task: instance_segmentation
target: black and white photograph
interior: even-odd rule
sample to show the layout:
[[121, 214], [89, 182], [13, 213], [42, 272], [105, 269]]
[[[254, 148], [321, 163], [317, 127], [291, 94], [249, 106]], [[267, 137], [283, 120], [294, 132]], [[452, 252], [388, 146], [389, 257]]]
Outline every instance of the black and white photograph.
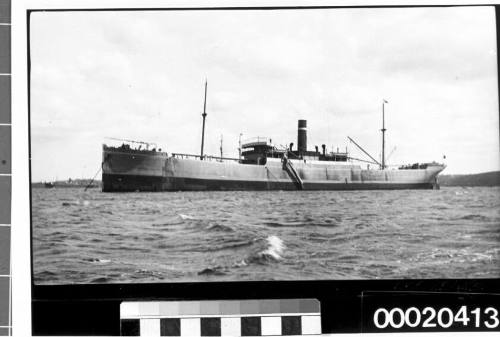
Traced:
[[31, 194], [32, 276], [35, 285], [268, 281], [500, 278], [500, 161], [496, 19], [494, 6], [469, 7], [229, 9], [193, 9], [37, 11], [29, 15], [29, 115]]

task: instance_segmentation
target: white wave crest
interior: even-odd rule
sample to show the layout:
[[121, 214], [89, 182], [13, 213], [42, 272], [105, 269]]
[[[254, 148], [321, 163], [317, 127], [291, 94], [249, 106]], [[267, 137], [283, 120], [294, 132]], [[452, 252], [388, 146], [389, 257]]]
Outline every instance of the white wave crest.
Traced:
[[195, 220], [196, 218], [192, 216], [183, 214], [179, 214], [179, 217], [184, 220]]
[[279, 260], [282, 258], [281, 255], [286, 247], [285, 246], [282, 240], [278, 237], [274, 235], [271, 235], [266, 238], [268, 245], [267, 249], [266, 249], [259, 254], [263, 255], [267, 255], [277, 260]]

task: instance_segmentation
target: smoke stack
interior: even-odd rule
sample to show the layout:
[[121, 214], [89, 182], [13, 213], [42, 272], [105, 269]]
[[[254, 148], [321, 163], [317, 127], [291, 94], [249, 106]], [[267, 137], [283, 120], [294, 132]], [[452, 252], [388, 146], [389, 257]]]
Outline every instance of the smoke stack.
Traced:
[[322, 144], [323, 156], [327, 155], [326, 154], [326, 145], [324, 144]]
[[293, 151], [293, 147], [294, 143], [293, 142], [289, 144], [289, 150], [290, 152]]
[[318, 146], [315, 146], [315, 152], [318, 153], [319, 153], [319, 151], [318, 148], [319, 150]]
[[305, 153], [307, 150], [307, 121], [305, 120], [298, 120], [298, 148], [299, 154], [301, 153]]

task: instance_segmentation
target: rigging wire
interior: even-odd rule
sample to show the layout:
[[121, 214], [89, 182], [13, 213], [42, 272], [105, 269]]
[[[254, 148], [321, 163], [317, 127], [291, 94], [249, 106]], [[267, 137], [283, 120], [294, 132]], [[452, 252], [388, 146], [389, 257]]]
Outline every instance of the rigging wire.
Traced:
[[89, 183], [85, 188], [84, 191], [88, 191], [87, 190], [92, 184], [95, 179], [102, 169], [102, 166], [101, 166], [94, 176]]

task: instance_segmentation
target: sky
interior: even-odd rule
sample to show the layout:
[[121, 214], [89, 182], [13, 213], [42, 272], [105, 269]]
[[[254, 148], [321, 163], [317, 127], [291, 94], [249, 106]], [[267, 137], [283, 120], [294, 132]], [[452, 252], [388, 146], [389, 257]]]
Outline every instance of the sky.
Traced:
[[31, 80], [31, 152], [33, 181], [93, 177], [101, 166], [103, 143], [114, 144], [108, 137], [154, 142], [166, 152], [199, 154], [200, 149], [205, 78], [208, 84], [205, 154], [218, 155], [222, 135], [224, 156], [237, 157], [239, 135], [243, 133], [242, 140], [256, 136], [270, 137], [276, 145], [296, 142], [298, 118], [308, 120], [308, 148], [327, 143], [328, 149], [347, 148], [353, 157], [367, 159], [346, 137], [351, 137], [377, 159], [381, 156], [382, 100], [386, 99], [386, 151], [389, 165], [436, 161], [447, 163], [446, 174], [464, 174], [500, 170], [499, 123], [496, 52], [495, 13], [492, 7], [456, 7], [452, 8], [392, 8], [287, 10], [267, 11], [251, 10], [181, 11], [59, 12], [39, 12], [31, 14], [30, 31]]

